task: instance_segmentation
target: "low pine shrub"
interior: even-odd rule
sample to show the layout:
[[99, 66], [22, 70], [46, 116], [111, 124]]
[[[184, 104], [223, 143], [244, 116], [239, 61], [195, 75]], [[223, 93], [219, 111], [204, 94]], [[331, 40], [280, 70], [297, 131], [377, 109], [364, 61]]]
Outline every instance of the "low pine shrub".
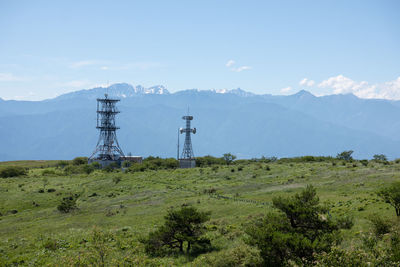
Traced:
[[77, 208], [76, 202], [78, 197], [78, 195], [74, 194], [76, 195], [67, 196], [69, 197], [64, 197], [61, 202], [57, 207], [58, 210], [63, 213], [68, 213], [73, 210]]
[[26, 169], [22, 167], [13, 166], [9, 166], [0, 169], [0, 177], [5, 178], [13, 177], [22, 176], [27, 174], [27, 170]]

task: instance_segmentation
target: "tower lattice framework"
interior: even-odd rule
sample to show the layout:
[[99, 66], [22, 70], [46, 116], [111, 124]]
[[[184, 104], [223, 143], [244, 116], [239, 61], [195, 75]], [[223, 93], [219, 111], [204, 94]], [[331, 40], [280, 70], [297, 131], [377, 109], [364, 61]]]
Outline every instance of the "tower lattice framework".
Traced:
[[97, 98], [97, 128], [100, 132], [99, 138], [95, 149], [89, 159], [94, 159], [98, 160], [111, 161], [117, 160], [121, 157], [124, 157], [124, 154], [122, 150], [119, 145], [116, 134], [116, 130], [120, 128], [116, 126], [115, 119], [116, 116], [119, 112], [115, 104], [121, 100], [108, 98], [108, 94], [105, 94], [105, 98]]
[[195, 134], [196, 132], [196, 128], [191, 129], [191, 120], [193, 120], [193, 116], [183, 116], [182, 119], [185, 120], [186, 120], [186, 128], [181, 128], [180, 130], [180, 134], [185, 133], [185, 138], [183, 150], [181, 155], [181, 159], [188, 160], [194, 159], [194, 155], [192, 147], [191, 137], [191, 133]]

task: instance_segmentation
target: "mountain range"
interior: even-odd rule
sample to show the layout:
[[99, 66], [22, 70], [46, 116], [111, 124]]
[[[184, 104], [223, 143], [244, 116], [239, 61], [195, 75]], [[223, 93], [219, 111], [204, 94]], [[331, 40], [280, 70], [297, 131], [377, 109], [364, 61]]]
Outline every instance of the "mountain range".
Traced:
[[353, 150], [356, 158], [371, 158], [375, 154], [384, 154], [392, 159], [400, 157], [400, 101], [373, 99], [362, 99], [350, 94], [317, 97], [304, 90], [290, 96], [258, 95], [238, 89], [230, 90], [202, 90], [192, 89], [171, 93], [162, 85], [147, 88], [120, 83], [105, 88], [101, 87], [69, 93], [54, 98], [41, 101], [30, 101], [0, 100], [0, 160], [55, 159], [69, 159], [79, 156], [90, 156], [97, 142], [98, 134], [96, 127], [96, 98], [101, 97], [106, 93], [121, 100], [117, 105], [121, 112], [117, 118], [117, 123], [121, 128], [117, 133], [119, 142], [124, 152], [144, 156], [176, 157], [178, 128], [184, 126], [183, 115], [189, 113], [195, 117], [191, 124], [198, 129], [192, 139], [195, 156], [211, 155], [220, 157], [223, 153], [230, 152], [241, 158], [268, 156], [286, 157], [306, 155], [318, 155], [333, 156], [345, 150]]

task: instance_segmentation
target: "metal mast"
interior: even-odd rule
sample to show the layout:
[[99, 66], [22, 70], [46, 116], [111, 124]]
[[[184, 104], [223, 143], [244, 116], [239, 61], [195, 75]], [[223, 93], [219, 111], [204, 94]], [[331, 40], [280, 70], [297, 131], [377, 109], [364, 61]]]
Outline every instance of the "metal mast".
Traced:
[[[181, 156], [180, 160], [179, 158], [181, 168], [190, 168], [195, 167], [195, 160], [193, 151], [192, 146], [191, 137], [191, 133], [195, 134], [196, 132], [196, 128], [191, 129], [191, 120], [193, 120], [193, 116], [186, 115], [181, 118], [186, 121], [186, 128], [180, 128], [179, 133], [180, 131], [180, 134], [185, 133], [185, 138], [183, 150]], [[178, 144], [179, 142], [179, 135], [178, 136]]]
[[[119, 112], [116, 107], [116, 103], [120, 101], [119, 99], [114, 99], [108, 98], [108, 94], [105, 94], [105, 98], [97, 98], [97, 127], [100, 131], [99, 139], [96, 148], [88, 160], [113, 161], [115, 161], [124, 156], [124, 154], [118, 143], [116, 135], [116, 130], [120, 128], [116, 126], [115, 121], [115, 117]], [[96, 153], [98, 156], [95, 158]]]
[[181, 159], [194, 159], [194, 155], [192, 147], [191, 138], [191, 133], [195, 134], [196, 132], [196, 128], [191, 129], [191, 120], [193, 120], [193, 116], [183, 116], [182, 119], [186, 120], [186, 128], [181, 128], [180, 130], [180, 134], [185, 133], [185, 138], [184, 147], [181, 155]]

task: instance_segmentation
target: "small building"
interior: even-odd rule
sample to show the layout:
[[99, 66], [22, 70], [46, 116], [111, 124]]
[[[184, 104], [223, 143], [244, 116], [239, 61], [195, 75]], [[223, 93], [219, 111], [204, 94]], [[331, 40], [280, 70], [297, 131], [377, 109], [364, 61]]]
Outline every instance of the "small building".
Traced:
[[194, 168], [196, 167], [196, 163], [195, 159], [179, 159], [179, 167], [182, 168]]

